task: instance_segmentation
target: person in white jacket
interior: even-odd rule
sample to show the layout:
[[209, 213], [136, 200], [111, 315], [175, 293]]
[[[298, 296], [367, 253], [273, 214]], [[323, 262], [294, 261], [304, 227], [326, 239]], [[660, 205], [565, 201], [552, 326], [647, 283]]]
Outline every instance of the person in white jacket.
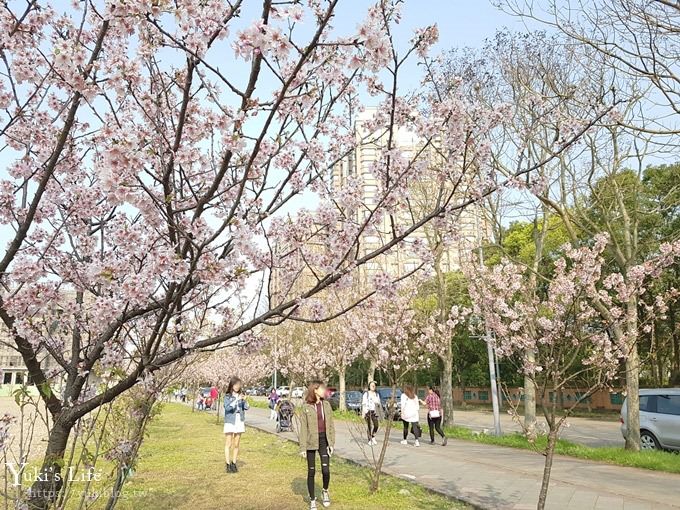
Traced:
[[362, 415], [367, 424], [368, 445], [372, 446], [377, 444], [375, 437], [379, 427], [379, 417], [382, 413], [382, 405], [380, 396], [376, 390], [377, 385], [375, 381], [371, 381], [368, 386], [368, 390], [362, 395]]
[[409, 427], [415, 439], [414, 446], [419, 447], [419, 439], [422, 433], [419, 423], [419, 402], [412, 385], [406, 385], [400, 398], [400, 405], [401, 417], [403, 424], [403, 439], [400, 444], [408, 444], [407, 437], [408, 437]]

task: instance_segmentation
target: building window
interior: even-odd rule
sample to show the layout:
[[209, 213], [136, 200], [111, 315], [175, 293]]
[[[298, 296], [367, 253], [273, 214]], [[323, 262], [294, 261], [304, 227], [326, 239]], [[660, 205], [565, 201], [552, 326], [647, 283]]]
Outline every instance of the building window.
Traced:
[[11, 384], [12, 376], [12, 372], [5, 372], [3, 376], [3, 384]]
[[19, 372], [17, 372], [15, 376], [15, 384], [21, 385], [22, 383], [23, 385], [23, 374]]
[[472, 392], [467, 390], [464, 391], [463, 399], [467, 401], [470, 400], [472, 400]]
[[484, 401], [488, 401], [488, 391], [480, 391], [478, 397], [479, 395], [479, 400]]

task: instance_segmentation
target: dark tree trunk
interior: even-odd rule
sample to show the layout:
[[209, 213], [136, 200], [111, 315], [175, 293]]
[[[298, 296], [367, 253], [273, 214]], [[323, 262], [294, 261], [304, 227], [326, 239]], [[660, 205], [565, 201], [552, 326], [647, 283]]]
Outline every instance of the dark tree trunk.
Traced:
[[49, 504], [57, 499], [63, 485], [62, 465], [66, 448], [73, 424], [65, 423], [58, 418], [49, 433], [48, 438], [48, 442], [42, 466], [39, 472], [39, 476], [34, 482], [29, 490], [29, 508], [32, 510], [43, 510], [48, 508]]

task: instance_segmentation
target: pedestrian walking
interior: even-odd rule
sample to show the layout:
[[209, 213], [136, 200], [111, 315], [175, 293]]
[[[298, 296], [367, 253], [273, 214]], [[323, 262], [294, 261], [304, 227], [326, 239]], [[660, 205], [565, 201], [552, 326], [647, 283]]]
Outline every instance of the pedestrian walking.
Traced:
[[408, 444], [407, 438], [409, 432], [409, 428], [415, 439], [414, 444], [415, 448], [420, 446], [419, 439], [422, 434], [422, 430], [419, 424], [419, 402], [412, 385], [406, 385], [403, 390], [400, 400], [400, 411], [403, 424], [403, 439], [400, 444]]
[[442, 439], [442, 446], [447, 446], [447, 439], [441, 427], [442, 419], [442, 414], [441, 399], [439, 391], [433, 386], [431, 384], [428, 388], [428, 393], [425, 400], [420, 402], [427, 407], [428, 411], [427, 419], [430, 438], [430, 444], [435, 444], [434, 435], [435, 429]]
[[377, 386], [375, 381], [369, 382], [367, 391], [363, 393], [362, 400], [361, 411], [367, 425], [368, 444], [372, 446], [377, 444], [375, 437], [379, 427], [379, 418], [382, 414], [382, 403], [379, 395], [377, 391]]
[[219, 394], [218, 390], [216, 386], [212, 386], [210, 390], [210, 397], [212, 404], [210, 408], [212, 410], [217, 408]]
[[274, 387], [272, 387], [271, 391], [268, 397], [270, 413], [270, 420], [277, 420], [277, 412], [276, 407], [279, 400], [279, 395]]

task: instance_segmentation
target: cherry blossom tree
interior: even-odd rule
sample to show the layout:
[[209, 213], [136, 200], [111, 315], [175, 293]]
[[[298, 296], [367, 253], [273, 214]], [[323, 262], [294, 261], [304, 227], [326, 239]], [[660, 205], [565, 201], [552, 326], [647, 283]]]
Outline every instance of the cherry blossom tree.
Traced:
[[386, 403], [386, 417], [383, 441], [377, 456], [372, 452], [373, 466], [371, 484], [371, 491], [378, 491], [381, 472], [387, 450], [394, 417], [398, 404], [395, 398], [397, 388], [404, 383], [406, 377], [417, 369], [427, 367], [432, 360], [433, 355], [442, 354], [435, 348], [439, 345], [434, 339], [436, 335], [434, 328], [425, 328], [412, 304], [417, 294], [417, 286], [413, 279], [399, 284], [390, 285], [355, 308], [346, 316], [348, 323], [347, 332], [366, 342], [368, 355], [376, 361], [376, 368], [386, 375], [392, 390], [392, 397]]
[[[32, 506], [43, 509], [60, 489], [58, 477], [69, 436], [77, 420], [113, 400], [153, 372], [186, 356], [219, 346], [248, 342], [254, 329], [288, 320], [310, 299], [394, 247], [434, 218], [454, 214], [498, 188], [488, 161], [487, 133], [502, 121], [503, 109], [470, 104], [454, 91], [437, 100], [402, 90], [402, 76], [409, 72], [408, 63], [424, 58], [438, 36], [435, 26], [418, 29], [408, 42], [395, 40], [391, 28], [401, 17], [398, 0], [384, 0], [368, 7], [354, 34], [338, 35], [332, 25], [340, 0], [314, 0], [285, 4], [262, 0], [260, 10], [252, 15], [241, 0], [200, 2], [83, 2], [61, 13], [45, 1], [3, 5], [0, 11], [0, 48], [3, 72], [0, 81], [0, 134], [3, 150], [0, 184], [0, 229], [9, 236], [0, 258], [0, 316], [53, 418], [41, 473], [30, 494]], [[380, 183], [373, 202], [363, 203], [354, 180], [334, 186], [329, 171], [356, 146], [353, 125], [364, 92], [380, 107], [370, 125], [387, 140], [372, 170]], [[380, 246], [360, 255], [358, 238], [408, 208], [410, 184], [428, 167], [433, 150], [440, 158], [441, 195], [431, 208], [395, 223]], [[400, 126], [418, 135], [422, 149], [405, 155], [393, 141]], [[556, 155], [581, 135], [580, 127], [555, 143]], [[294, 285], [302, 267], [314, 268], [314, 279], [306, 285]], [[274, 273], [286, 297], [274, 304], [270, 299]], [[49, 354], [57, 369], [48, 371], [40, 359]], [[312, 195], [316, 204], [313, 210], [300, 206]], [[103, 374], [106, 384], [94, 384], [92, 377]], [[582, 123], [595, 122], [602, 112], [595, 112]]]
[[[610, 186], [599, 190], [589, 184], [603, 177], [615, 180], [623, 171], [631, 170], [642, 177], [650, 152], [657, 152], [663, 157], [671, 147], [677, 148], [680, 77], [678, 62], [680, 48], [676, 35], [680, 27], [680, 9], [677, 2], [637, 0], [548, 2], [540, 5], [522, 0], [498, 0], [499, 6], [508, 12], [537, 22], [564, 36], [566, 46], [579, 48], [581, 65], [591, 86], [616, 95], [622, 103], [622, 109], [589, 138], [582, 162], [561, 165], [560, 180], [565, 176], [564, 187], [568, 191], [586, 188], [600, 209], [609, 213], [607, 220], [594, 227], [574, 202], [566, 204], [553, 199], [544, 201], [550, 211], [559, 215], [571, 225], [570, 237], [575, 238], [574, 229], [584, 226], [592, 235], [605, 228], [613, 238], [609, 253], [626, 279], [628, 268], [637, 266], [643, 259], [639, 205], [625, 201], [622, 186]], [[628, 395], [627, 419], [631, 426], [625, 439], [627, 449], [640, 450], [639, 402], [640, 356], [638, 352], [638, 339], [632, 334], [639, 330], [638, 305], [633, 295], [628, 305], [629, 325], [625, 333], [631, 342], [627, 362], [626, 390]], [[575, 97], [579, 102], [590, 96], [580, 86]]]
[[[555, 446], [559, 432], [576, 405], [590, 397], [597, 390], [608, 386], [619, 374], [619, 368], [629, 354], [630, 342], [625, 336], [613, 334], [614, 329], [624, 330], [629, 319], [626, 306], [632, 293], [646, 306], [650, 316], [664, 313], [668, 296], [650, 296], [646, 289], [650, 279], [655, 278], [680, 255], [680, 242], [663, 246], [657, 256], [632, 269], [635, 279], [627, 278], [619, 272], [608, 273], [604, 253], [609, 240], [605, 233], [596, 237], [592, 246], [579, 247], [565, 246], [563, 256], [554, 262], [554, 274], [544, 298], [540, 298], [526, 285], [531, 273], [526, 267], [506, 260], [496, 266], [482, 269], [466, 268], [472, 283], [470, 288], [474, 311], [493, 333], [497, 354], [511, 360], [521, 360], [517, 370], [533, 380], [549, 429], [543, 478], [538, 504], [539, 510], [545, 507]], [[558, 409], [556, 394], [573, 383], [586, 388], [575, 402], [563, 410]], [[521, 355], [529, 348], [536, 355], [532, 358]], [[549, 392], [554, 392], [550, 403], [546, 403]]]
[[239, 377], [245, 386], [259, 382], [270, 374], [272, 369], [272, 359], [262, 351], [253, 352], [252, 349], [235, 347], [213, 353], [198, 355], [191, 363], [191, 368], [184, 380], [192, 385], [209, 384], [225, 390], [231, 377]]
[[365, 352], [367, 347], [365, 338], [362, 338], [347, 331], [348, 326], [347, 322], [351, 316], [351, 312], [334, 320], [315, 325], [310, 332], [314, 339], [314, 343], [325, 355], [325, 361], [329, 371], [335, 371], [338, 376], [339, 410], [346, 411], [346, 373], [351, 364]]

